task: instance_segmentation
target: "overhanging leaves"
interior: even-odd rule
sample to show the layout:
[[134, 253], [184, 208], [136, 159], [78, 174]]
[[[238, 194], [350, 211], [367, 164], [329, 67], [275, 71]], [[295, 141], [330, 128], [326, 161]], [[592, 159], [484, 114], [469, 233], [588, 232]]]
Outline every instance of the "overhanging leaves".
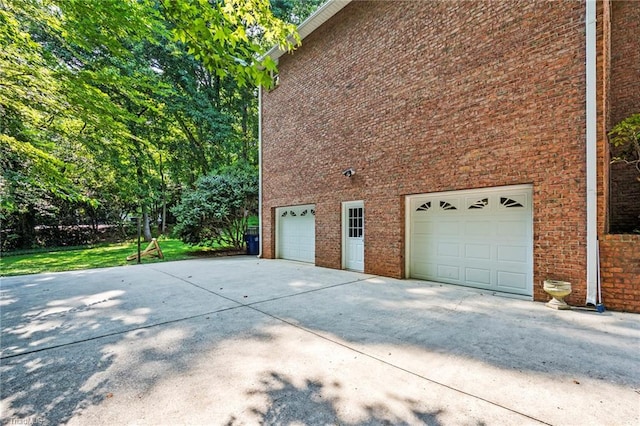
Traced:
[[277, 44], [284, 50], [292, 49], [299, 39], [294, 25], [283, 22], [272, 14], [270, 2], [266, 0], [161, 0], [167, 17], [175, 24], [174, 38], [188, 46], [189, 52], [202, 62], [209, 71], [220, 77], [232, 76], [241, 87], [247, 84], [269, 86], [271, 82], [270, 73], [275, 70], [275, 63], [268, 57], [264, 57], [267, 48]]

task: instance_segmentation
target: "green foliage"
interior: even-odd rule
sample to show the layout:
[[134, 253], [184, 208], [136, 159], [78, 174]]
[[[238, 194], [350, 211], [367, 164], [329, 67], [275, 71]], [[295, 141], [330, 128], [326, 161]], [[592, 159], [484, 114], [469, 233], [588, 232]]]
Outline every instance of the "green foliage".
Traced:
[[95, 52], [96, 47], [101, 51], [117, 57], [131, 56], [133, 52], [127, 47], [131, 44], [146, 41], [153, 43], [159, 43], [158, 35], [166, 35], [167, 31], [163, 18], [154, 0], [100, 0], [96, 1], [80, 0], [63, 0], [59, 1], [49, 0], [50, 3], [60, 9], [61, 27], [61, 36], [72, 45], [87, 52]]
[[42, 127], [48, 118], [48, 111], [59, 107], [58, 85], [50, 66], [45, 50], [30, 33], [28, 23], [37, 18], [44, 22], [49, 22], [51, 18], [27, 1], [17, 0], [7, 4], [0, 2], [0, 163], [3, 173], [0, 179], [0, 215], [5, 227], [12, 214], [26, 211], [26, 206], [47, 204], [38, 202], [42, 194], [68, 199], [81, 199], [81, 194], [65, 173], [65, 165], [51, 153], [52, 143], [44, 137]]
[[272, 11], [275, 16], [283, 20], [296, 25], [300, 24], [316, 10], [320, 6], [327, 0], [271, 0]]
[[636, 113], [623, 120], [611, 129], [609, 133], [609, 138], [610, 142], [616, 149], [612, 162], [622, 162], [635, 167], [638, 173], [637, 180], [640, 181], [640, 113]]
[[[98, 189], [107, 184], [112, 191], [120, 173], [115, 173], [132, 138], [130, 122], [140, 119], [114, 96], [115, 91], [128, 93], [128, 98], [138, 100], [140, 91], [132, 83], [140, 84], [139, 75], [127, 80], [104, 58], [113, 58], [128, 49], [128, 39], [146, 39], [132, 36], [133, 29], [121, 34], [114, 29], [132, 22], [141, 23], [133, 13], [115, 14], [126, 6], [137, 10], [142, 2], [121, 2], [121, 9], [111, 9], [107, 2], [95, 2], [87, 11], [86, 2], [72, 0], [60, 2], [42, 0], [15, 0], [10, 2], [0, 2], [0, 131], [0, 159], [2, 166], [0, 213], [3, 227], [19, 247], [34, 246], [34, 227], [47, 222], [64, 210], [96, 210], [102, 201]], [[150, 14], [144, 19], [147, 29], [153, 19]], [[104, 161], [104, 153], [111, 150], [110, 161]], [[123, 178], [121, 188], [131, 188]], [[94, 32], [98, 30], [103, 33], [99, 38]]]
[[191, 187], [200, 176], [225, 167], [236, 168], [240, 164], [257, 165], [257, 90], [253, 84], [264, 82], [275, 65], [267, 58], [260, 59], [260, 53], [273, 44], [291, 45], [285, 39], [294, 28], [273, 17], [266, 0], [230, 0], [224, 1], [162, 0], [0, 0], [0, 217], [3, 247], [35, 247], [44, 243], [34, 230], [40, 225], [65, 229], [78, 225], [118, 224], [128, 213], [143, 212], [154, 221], [180, 196], [181, 188]]
[[[65, 232], [82, 224], [97, 232], [99, 224], [124, 224], [127, 214], [138, 212], [155, 222], [180, 196], [181, 188], [191, 188], [198, 178], [215, 170], [255, 169], [258, 159], [258, 124], [257, 85], [269, 85], [276, 64], [262, 54], [275, 44], [289, 50], [298, 40], [293, 24], [299, 24], [322, 0], [273, 0], [273, 6], [266, 0], [0, 0], [0, 225], [0, 238], [3, 250], [36, 247], [62, 241]], [[58, 228], [60, 232], [44, 239], [39, 230]], [[222, 235], [240, 245], [237, 232], [230, 231]], [[71, 234], [64, 245], [79, 241]]]
[[268, 87], [272, 84], [271, 73], [276, 71], [276, 63], [269, 57], [263, 56], [267, 49], [278, 44], [283, 50], [289, 50], [300, 41], [294, 25], [284, 22], [273, 15], [269, 0], [161, 0], [165, 13], [169, 20], [175, 24], [173, 31], [175, 40], [179, 41], [188, 47], [188, 51], [210, 71], [221, 78], [230, 74], [241, 87], [248, 84], [257, 86], [262, 85]]
[[197, 182], [193, 190], [185, 191], [179, 203], [172, 209], [172, 213], [176, 216], [177, 222], [174, 233], [187, 243], [208, 246], [220, 244], [240, 248], [244, 245], [244, 236], [250, 216], [257, 212], [258, 184], [255, 171], [214, 174], [201, 177]]

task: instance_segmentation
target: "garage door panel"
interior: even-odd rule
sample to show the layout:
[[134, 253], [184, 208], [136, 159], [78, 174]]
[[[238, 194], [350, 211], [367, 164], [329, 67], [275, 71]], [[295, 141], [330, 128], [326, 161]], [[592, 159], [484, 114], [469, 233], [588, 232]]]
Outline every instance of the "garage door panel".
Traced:
[[430, 235], [434, 234], [434, 232], [435, 224], [431, 222], [416, 220], [415, 225], [415, 234], [418, 235]]
[[501, 220], [497, 225], [497, 236], [502, 237], [509, 238], [518, 239], [527, 235], [527, 229], [523, 225], [523, 219], [519, 220]]
[[469, 268], [465, 268], [465, 281], [469, 283], [477, 284], [482, 285], [491, 285], [491, 270], [487, 269]]
[[456, 243], [442, 242], [437, 245], [437, 255], [445, 257], [453, 257], [458, 258], [460, 255], [460, 244]]
[[411, 265], [411, 269], [413, 272], [413, 276], [417, 278], [427, 280], [435, 278], [437, 274], [436, 271], [436, 266], [434, 263], [424, 262], [415, 262]]
[[532, 295], [533, 287], [533, 248], [531, 194], [531, 188], [500, 187], [473, 191], [462, 191], [461, 195], [446, 193], [414, 196], [408, 204], [412, 208], [409, 212], [410, 233], [409, 274], [413, 277], [527, 295]]
[[489, 221], [467, 220], [464, 224], [464, 232], [466, 236], [485, 237], [492, 236], [495, 232], [495, 227], [493, 222]]
[[313, 262], [315, 259], [315, 253], [314, 251], [302, 249], [301, 251], [300, 249], [300, 255], [298, 259], [295, 259], [300, 261], [309, 262]]
[[497, 273], [497, 281], [498, 287], [503, 289], [510, 290], [523, 290], [527, 288], [527, 278], [526, 274], [499, 270]]
[[432, 236], [423, 234], [418, 234], [413, 236], [412, 241], [412, 250], [423, 250], [428, 247], [436, 247], [435, 240]]
[[458, 236], [460, 233], [460, 223], [456, 221], [444, 220], [438, 222], [435, 228], [437, 234], [443, 236]]
[[474, 259], [489, 260], [491, 257], [491, 244], [465, 244], [465, 257], [469, 259]]
[[440, 279], [449, 280], [460, 281], [460, 267], [456, 265], [437, 264], [437, 274], [436, 278]]
[[498, 246], [498, 250], [497, 261], [510, 262], [526, 263], [528, 260], [528, 252], [527, 247], [523, 246]]

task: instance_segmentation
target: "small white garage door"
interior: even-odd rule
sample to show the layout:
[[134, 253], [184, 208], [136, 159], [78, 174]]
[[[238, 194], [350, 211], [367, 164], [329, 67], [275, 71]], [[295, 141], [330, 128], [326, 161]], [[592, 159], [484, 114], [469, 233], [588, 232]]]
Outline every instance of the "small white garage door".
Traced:
[[408, 268], [410, 277], [439, 282], [456, 284], [498, 291], [532, 296], [533, 286], [532, 187], [528, 186], [503, 187], [477, 190], [436, 193], [408, 197], [409, 221]]
[[276, 251], [278, 258], [305, 262], [315, 263], [315, 205], [298, 206], [284, 207], [276, 209], [277, 226]]

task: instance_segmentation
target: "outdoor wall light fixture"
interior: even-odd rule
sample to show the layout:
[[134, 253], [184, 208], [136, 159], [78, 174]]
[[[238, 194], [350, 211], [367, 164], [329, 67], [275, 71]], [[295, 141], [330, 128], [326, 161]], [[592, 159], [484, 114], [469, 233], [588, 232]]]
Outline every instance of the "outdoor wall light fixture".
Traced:
[[352, 168], [348, 168], [342, 172], [343, 175], [350, 178], [351, 177], [356, 173], [354, 169]]

